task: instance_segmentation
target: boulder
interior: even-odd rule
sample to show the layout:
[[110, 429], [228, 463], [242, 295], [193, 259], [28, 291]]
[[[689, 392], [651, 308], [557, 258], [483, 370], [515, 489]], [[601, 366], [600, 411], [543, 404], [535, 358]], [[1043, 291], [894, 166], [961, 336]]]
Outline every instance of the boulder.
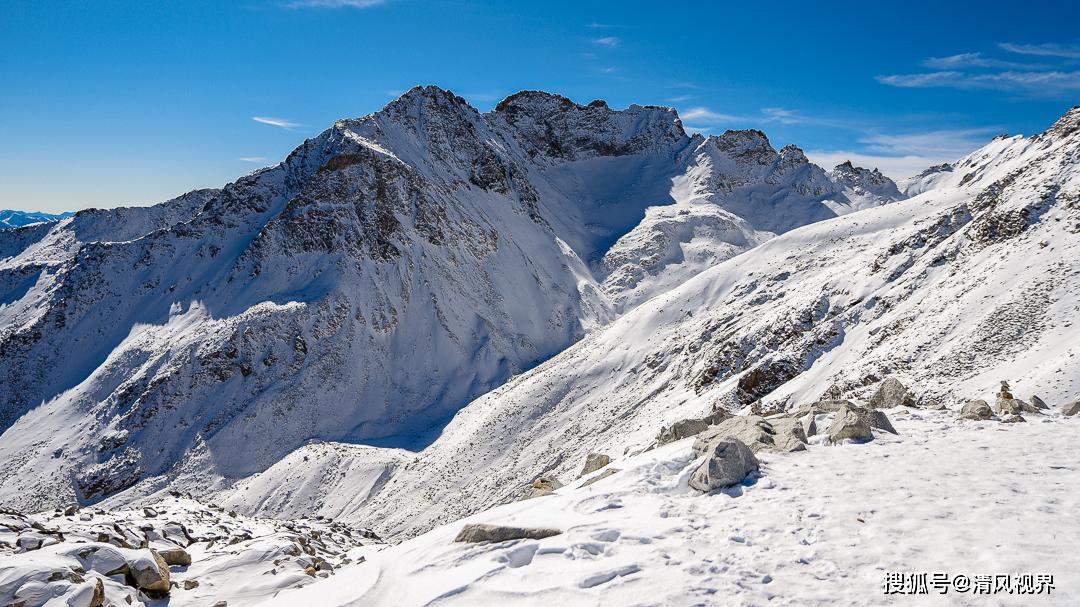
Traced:
[[703, 492], [710, 492], [716, 489], [739, 484], [752, 472], [759, 470], [759, 462], [749, 447], [737, 439], [714, 440], [709, 446], [706, 459], [693, 474], [688, 482], [690, 487]]
[[662, 428], [657, 436], [656, 445], [660, 446], [702, 433], [712, 425], [718, 424], [733, 417], [732, 413], [722, 409], [718, 410], [702, 418], [693, 418], [680, 420]]
[[157, 550], [164, 561], [171, 566], [186, 566], [191, 565], [192, 561], [190, 554], [186, 552], [183, 548], [177, 547], [171, 547], [167, 548], [161, 548]]
[[1080, 399], [1077, 399], [1063, 406], [1062, 413], [1067, 416], [1072, 416], [1077, 415], [1080, 411]]
[[897, 435], [898, 433], [893, 426], [891, 422], [884, 412], [876, 409], [867, 409], [855, 408], [857, 414], [864, 417], [872, 429], [879, 429]]
[[1031, 400], [1031, 404], [1036, 408], [1042, 410], [1048, 410], [1049, 406], [1039, 397], [1036, 395], [1032, 395]]
[[453, 541], [458, 542], [472, 543], [483, 542], [501, 542], [519, 539], [541, 539], [560, 534], [560, 530], [548, 528], [529, 528], [484, 524], [467, 524], [460, 531]]
[[862, 415], [854, 408], [844, 407], [836, 415], [827, 433], [831, 442], [836, 443], [846, 439], [859, 440], [868, 440], [873, 438], [868, 416]]
[[1002, 423], [1022, 423], [1028, 421], [1019, 414], [1014, 415], [1010, 415], [1002, 419]]
[[611, 460], [608, 455], [600, 453], [590, 453], [587, 457], [582, 471], [579, 477], [583, 476], [607, 466]]
[[902, 406], [915, 407], [917, 401], [904, 385], [895, 378], [889, 377], [883, 381], [869, 401], [867, 407], [874, 409], [890, 408], [898, 406]]
[[800, 420], [793, 417], [782, 417], [768, 420], [774, 430], [773, 436], [775, 448], [780, 451], [785, 452], [791, 452], [805, 450], [808, 441], [806, 433]]
[[134, 581], [136, 586], [153, 598], [159, 598], [167, 595], [170, 589], [170, 578], [168, 565], [157, 551], [150, 549], [145, 549], [133, 558], [129, 558], [127, 562], [129, 574]]
[[979, 399], [969, 401], [961, 408], [960, 415], [960, 419], [979, 420], [987, 420], [993, 417], [994, 413], [990, 406], [984, 400]]
[[816, 435], [818, 431], [816, 423], [816, 416], [812, 411], [803, 415], [799, 418], [804, 432], [805, 436], [810, 437]]
[[753, 453], [766, 449], [784, 452], [805, 449], [805, 445], [801, 442], [791, 440], [789, 436], [783, 436], [777, 441], [776, 431], [771, 422], [759, 416], [749, 415], [733, 417], [713, 427], [699, 435], [693, 446], [694, 453], [699, 456], [711, 450], [711, 445], [719, 440], [736, 439], [750, 448]]
[[815, 414], [828, 413], [832, 413], [837, 411], [844, 406], [854, 406], [853, 402], [849, 400], [822, 400], [800, 407], [795, 414], [797, 416], [802, 416], [811, 413]]

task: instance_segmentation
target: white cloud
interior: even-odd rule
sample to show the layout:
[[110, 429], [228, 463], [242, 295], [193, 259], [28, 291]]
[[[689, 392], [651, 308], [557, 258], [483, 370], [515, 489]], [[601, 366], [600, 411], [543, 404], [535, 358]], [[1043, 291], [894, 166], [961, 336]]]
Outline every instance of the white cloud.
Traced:
[[608, 74], [612, 74], [617, 72], [620, 71], [620, 67], [611, 66], [602, 68], [601, 69], [602, 72]]
[[715, 112], [705, 107], [693, 107], [679, 112], [680, 118], [685, 121], [695, 122], [709, 124], [723, 122], [732, 122], [741, 120], [739, 117]]
[[265, 157], [257, 156], [251, 156], [249, 157], [240, 157], [237, 159], [244, 162], [257, 163], [261, 163], [267, 160]]
[[386, 0], [295, 0], [285, 4], [285, 8], [291, 8], [295, 9], [304, 8], [368, 8], [385, 3]]
[[1050, 96], [1080, 89], [1080, 71], [1045, 71], [1037, 72], [1009, 71], [993, 73], [975, 74], [956, 71], [942, 71], [928, 73], [878, 76], [876, 78], [880, 83], [901, 88], [921, 88], [940, 87], [962, 89], [987, 89], [1022, 92], [1037, 96]]
[[1046, 66], [1038, 64], [1027, 64], [983, 57], [981, 53], [964, 53], [943, 57], [930, 57], [922, 63], [927, 67], [944, 70], [951, 70], [969, 67], [1019, 69], [1041, 69]]
[[1006, 51], [1018, 54], [1048, 57], [1054, 57], [1070, 59], [1080, 59], [1080, 46], [1074, 44], [1066, 45], [1054, 43], [1031, 44], [999, 43], [999, 47]]
[[782, 124], [797, 124], [805, 120], [795, 112], [787, 109], [775, 107], [761, 108], [761, 111], [764, 116], [763, 120], [766, 122], [778, 122]]
[[611, 48], [618, 46], [620, 43], [620, 38], [611, 36], [593, 39], [592, 42], [595, 44]]
[[866, 150], [876, 153], [895, 156], [910, 155], [926, 155], [938, 157], [948, 157], [954, 160], [987, 143], [1000, 130], [990, 127], [968, 129], [951, 129], [930, 131], [918, 133], [894, 134], [871, 134], [860, 137], [859, 142], [866, 146]]
[[279, 127], [289, 129], [300, 126], [299, 124], [280, 118], [255, 116], [251, 119], [260, 123]]

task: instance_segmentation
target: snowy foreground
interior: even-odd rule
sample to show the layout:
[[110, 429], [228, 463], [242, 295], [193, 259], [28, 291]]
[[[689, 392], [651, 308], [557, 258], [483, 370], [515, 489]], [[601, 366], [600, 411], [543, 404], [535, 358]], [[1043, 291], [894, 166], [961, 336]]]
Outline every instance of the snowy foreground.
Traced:
[[[568, 488], [550, 496], [503, 506], [440, 528], [382, 552], [364, 564], [340, 570], [334, 580], [280, 595], [274, 605], [429, 605], [434, 604], [621, 605], [762, 604], [805, 605], [921, 603], [932, 597], [885, 597], [885, 572], [920, 572], [974, 575], [1016, 573], [1053, 573], [1056, 587], [1048, 596], [979, 596], [950, 594], [940, 600], [976, 604], [1076, 604], [1080, 599], [1080, 522], [1075, 515], [1080, 502], [1080, 447], [1072, 439], [1080, 428], [1079, 418], [1028, 416], [1029, 424], [958, 420], [954, 411], [888, 410], [900, 437], [880, 433], [871, 443], [810, 447], [808, 452], [761, 454], [763, 476], [749, 486], [704, 496], [686, 487], [694, 467], [689, 438], [610, 465], [624, 470], [583, 489]], [[545, 539], [470, 545], [452, 542], [461, 525], [471, 522], [559, 528], [563, 534]]]
[[[1074, 515], [1080, 503], [1080, 448], [1075, 441], [1080, 419], [1059, 414], [1027, 415], [1027, 424], [961, 420], [955, 411], [896, 408], [886, 410], [900, 436], [880, 432], [868, 443], [825, 445], [823, 435], [812, 437], [807, 451], [781, 454], [760, 451], [761, 475], [735, 488], [703, 495], [686, 486], [695, 466], [691, 437], [638, 455], [615, 459], [610, 465], [547, 496], [500, 506], [391, 547], [358, 537], [352, 546], [326, 523], [304, 523], [309, 538], [313, 524], [327, 534], [312, 552], [279, 522], [232, 516], [185, 499], [163, 503], [155, 521], [142, 518], [143, 525], [164, 530], [164, 520], [183, 519], [192, 536], [205, 535], [220, 523], [225, 536], [253, 534], [251, 539], [192, 544], [192, 565], [171, 567], [172, 592], [158, 601], [100, 573], [93, 559], [79, 559], [79, 551], [104, 543], [75, 544], [79, 538], [0, 558], [0, 604], [86, 605], [96, 577], [104, 577], [105, 604], [190, 605], [409, 605], [475, 604], [652, 605], [734, 604], [809, 605], [904, 603], [1015, 604], [1076, 604], [1080, 597], [1080, 523]], [[1002, 574], [1053, 574], [1054, 589], [1039, 596], [955, 594], [912, 597], [884, 595], [886, 572], [920, 572], [970, 576]], [[545, 539], [469, 544], [453, 541], [463, 524], [479, 523], [560, 529], [560, 534]], [[75, 525], [80, 516], [37, 516], [47, 526]], [[53, 571], [64, 572], [51, 602], [44, 590]], [[68, 583], [68, 572], [81, 566], [83, 585]], [[620, 471], [583, 488], [582, 483], [613, 469]], [[821, 414], [818, 427], [828, 426], [830, 414]], [[304, 572], [325, 558], [330, 565]]]

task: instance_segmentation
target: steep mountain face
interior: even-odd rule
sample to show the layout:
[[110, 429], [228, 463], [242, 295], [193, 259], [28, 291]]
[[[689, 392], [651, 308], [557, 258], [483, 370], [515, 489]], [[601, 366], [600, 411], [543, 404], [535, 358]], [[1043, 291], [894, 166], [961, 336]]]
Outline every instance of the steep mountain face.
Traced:
[[[704, 272], [679, 287], [646, 302], [549, 361], [481, 397], [459, 412], [437, 441], [391, 475], [383, 488], [351, 515], [361, 520], [378, 521], [381, 532], [406, 537], [499, 503], [519, 499], [530, 480], [544, 474], [572, 480], [590, 451], [618, 456], [647, 447], [663, 424], [708, 413], [715, 407], [739, 409], [761, 398], [765, 407], [791, 408], [828, 397], [866, 397], [886, 375], [898, 377], [924, 402], [961, 402], [968, 398], [990, 398], [1002, 378], [1026, 398], [1035, 393], [1054, 406], [1076, 398], [1080, 390], [1080, 346], [1071, 336], [1080, 317], [1080, 159], [1080, 108], [1075, 108], [1042, 135], [994, 141], [956, 164], [955, 186], [941, 186], [911, 199], [793, 230]], [[283, 472], [273, 468], [258, 477], [264, 488]], [[232, 502], [256, 510], [259, 506], [235, 494]]]
[[[0, 232], [0, 501], [29, 510], [68, 501], [129, 500], [168, 486], [186, 486], [203, 495], [222, 491], [262, 470], [294, 468], [297, 450], [313, 439], [373, 445], [307, 449], [315, 459], [334, 458], [373, 496], [412, 464], [404, 450], [425, 447], [461, 406], [567, 347], [663, 289], [784, 231], [853, 209], [859, 189], [814, 167], [793, 145], [776, 152], [759, 131], [736, 131], [717, 137], [686, 136], [673, 109], [636, 106], [617, 112], [599, 101], [583, 106], [544, 92], [519, 92], [483, 115], [446, 90], [417, 87], [376, 114], [341, 122], [300, 146], [280, 164], [253, 173], [219, 190], [198, 191], [152, 208], [82, 212], [61, 222]], [[350, 490], [344, 483], [309, 482], [292, 476], [294, 499], [260, 500], [258, 508], [277, 514], [326, 506], [338, 513], [357, 513], [361, 500], [333, 498], [314, 504], [309, 496]], [[234, 499], [256, 510], [245, 497], [282, 487], [286, 477], [272, 474], [233, 487]]]
[[19, 227], [31, 224], [45, 222], [53, 222], [70, 216], [74, 213], [69, 212], [54, 214], [38, 212], [32, 212], [13, 210], [0, 210], [0, 229]]

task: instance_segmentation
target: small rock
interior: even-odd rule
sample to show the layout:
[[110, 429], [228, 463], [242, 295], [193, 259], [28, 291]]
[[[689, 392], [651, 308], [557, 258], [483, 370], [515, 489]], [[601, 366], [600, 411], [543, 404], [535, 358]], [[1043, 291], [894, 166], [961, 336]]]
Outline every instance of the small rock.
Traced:
[[579, 476], [583, 476], [607, 466], [611, 460], [608, 455], [600, 453], [590, 453], [587, 457], [582, 471]]
[[182, 586], [184, 590], [191, 590], [199, 587], [199, 583], [197, 580], [189, 579], [182, 581]]
[[1032, 395], [1031, 400], [1031, 404], [1038, 409], [1045, 410], [1049, 409], [1049, 407], [1041, 398], [1036, 395]]
[[563, 485], [557, 478], [552, 475], [542, 475], [534, 480], [532, 483], [533, 488], [545, 491], [554, 491], [562, 487]]
[[740, 483], [752, 472], [758, 471], [760, 464], [749, 447], [737, 439], [724, 439], [711, 442], [707, 454], [707, 458], [693, 474], [690, 479], [689, 486], [699, 491], [707, 493], [719, 488], [735, 485]]
[[1004, 423], [1020, 423], [1028, 421], [1019, 414], [1014, 414], [1016, 415], [1011, 415], [1001, 420], [1003, 424]]
[[1066, 416], [1072, 416], [1077, 415], [1080, 411], [1080, 398], [1070, 403], [1064, 405], [1062, 409], [1062, 413]]
[[466, 524], [455, 538], [455, 542], [475, 543], [488, 541], [493, 542], [500, 542], [518, 539], [541, 539], [560, 534], [561, 530], [546, 528], [529, 528], [484, 524]]
[[66, 516], [72, 516], [79, 512], [79, 505], [69, 505], [64, 509], [63, 514]]
[[150, 507], [143, 507], [143, 513], [145, 517], [152, 518], [158, 516], [158, 512], [154, 508]]
[[907, 389], [904, 385], [895, 378], [889, 377], [884, 380], [869, 401], [867, 407], [874, 409], [890, 408], [898, 406], [905, 406], [912, 407], [916, 406], [916, 399]]

